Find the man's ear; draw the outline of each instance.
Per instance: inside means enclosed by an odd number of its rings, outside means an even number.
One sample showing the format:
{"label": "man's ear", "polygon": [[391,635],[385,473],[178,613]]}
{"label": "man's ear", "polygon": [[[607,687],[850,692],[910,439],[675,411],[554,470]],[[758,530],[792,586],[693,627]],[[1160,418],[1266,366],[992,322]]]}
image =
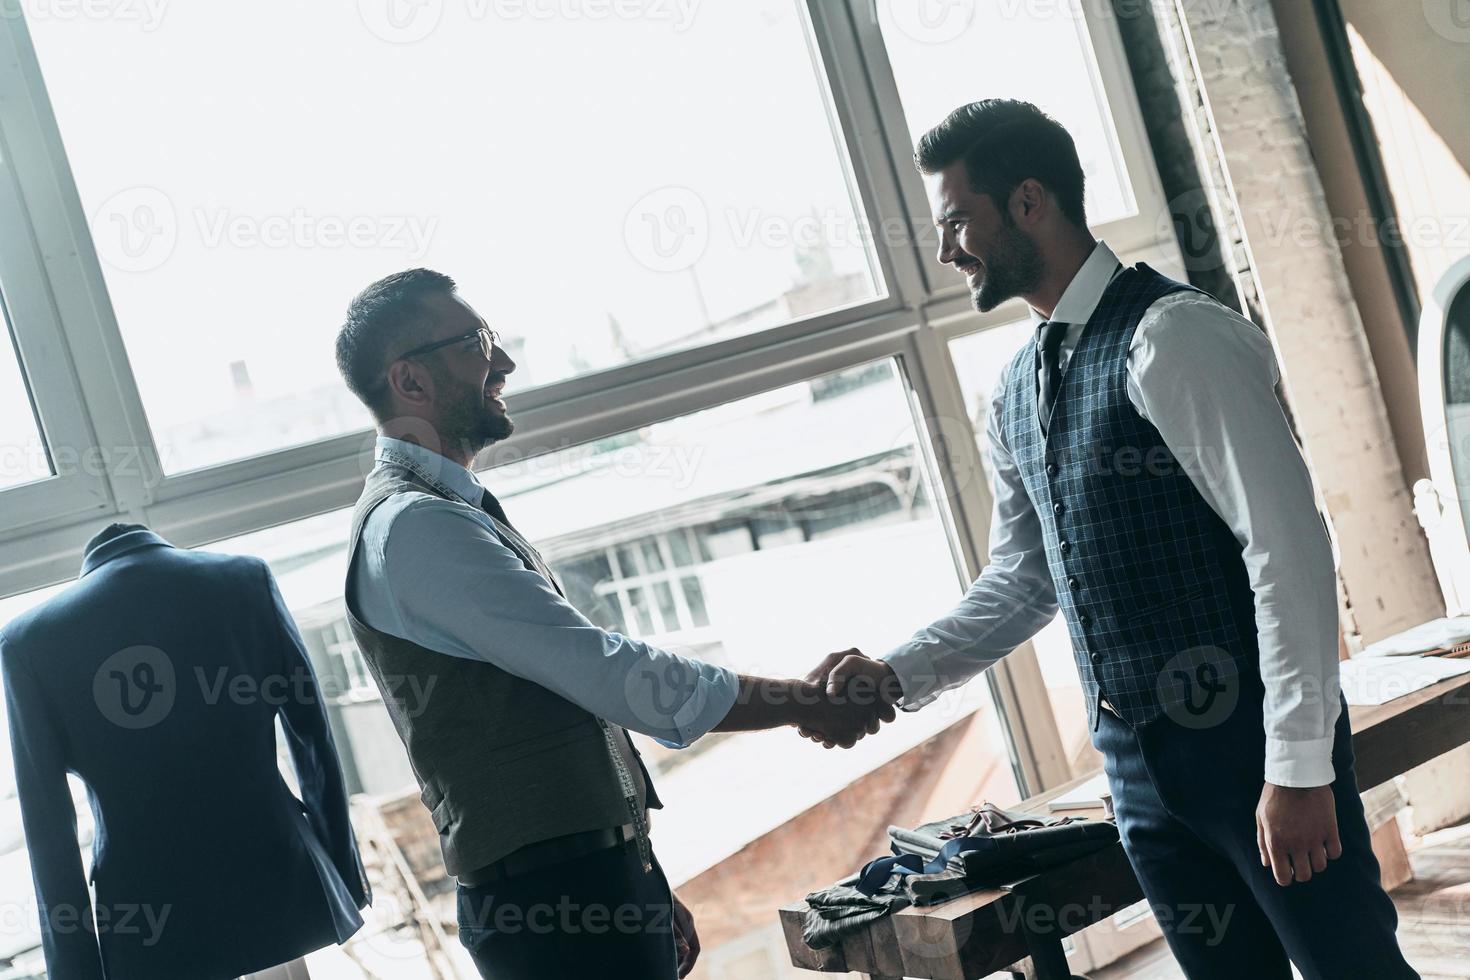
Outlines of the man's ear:
{"label": "man's ear", "polygon": [[1012,193],[1011,206],[1011,214],[1017,225],[1034,225],[1042,217],[1047,201],[1047,190],[1036,178],[1027,178],[1020,183]]}
{"label": "man's ear", "polygon": [[421,405],[426,403],[432,395],[431,381],[426,370],[421,366],[406,360],[399,360],[390,364],[387,373],[388,384],[396,398],[407,404],[414,405]]}

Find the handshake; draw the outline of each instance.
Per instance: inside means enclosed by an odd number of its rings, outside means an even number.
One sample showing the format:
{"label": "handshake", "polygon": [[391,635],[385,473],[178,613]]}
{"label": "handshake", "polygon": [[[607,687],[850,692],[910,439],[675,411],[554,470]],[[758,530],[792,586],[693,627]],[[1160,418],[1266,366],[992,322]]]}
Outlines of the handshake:
{"label": "handshake", "polygon": [[799,734],[828,748],[836,746],[850,748],[865,735],[876,733],[882,724],[894,720],[896,713],[894,705],[903,696],[900,683],[892,668],[885,662],[869,658],[855,648],[827,655],[803,680],[805,697],[801,702],[797,725]]}

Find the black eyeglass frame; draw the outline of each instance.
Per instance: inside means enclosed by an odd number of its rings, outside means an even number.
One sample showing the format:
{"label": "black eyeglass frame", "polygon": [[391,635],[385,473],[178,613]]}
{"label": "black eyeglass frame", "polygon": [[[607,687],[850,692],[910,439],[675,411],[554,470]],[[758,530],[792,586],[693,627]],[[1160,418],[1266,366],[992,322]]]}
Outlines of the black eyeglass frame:
{"label": "black eyeglass frame", "polygon": [[500,346],[500,338],[497,332],[487,327],[480,327],[475,330],[465,334],[419,346],[399,354],[395,360],[399,360],[421,355],[475,338],[479,338],[481,352],[487,361],[492,359],[495,347]]}

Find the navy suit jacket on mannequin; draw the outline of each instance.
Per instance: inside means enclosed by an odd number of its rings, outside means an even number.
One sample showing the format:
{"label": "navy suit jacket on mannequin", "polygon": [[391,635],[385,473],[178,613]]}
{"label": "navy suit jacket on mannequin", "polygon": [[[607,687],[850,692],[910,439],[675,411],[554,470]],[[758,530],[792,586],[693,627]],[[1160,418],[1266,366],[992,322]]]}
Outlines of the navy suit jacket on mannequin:
{"label": "navy suit jacket on mannequin", "polygon": [[[0,656],[18,791],[40,913],[42,939],[49,975],[64,980],[224,980],[277,965],[349,937],[363,923],[358,912],[371,898],[349,818],[345,787],[321,696],[302,642],[265,563],[256,558],[183,551],[139,525],[112,525],[87,544],[80,581],[0,631]],[[66,776],[70,771],[86,784],[95,822],[91,899],[77,843],[75,815]],[[275,721],[279,714],[301,789],[299,800],[290,790],[277,767]]]}

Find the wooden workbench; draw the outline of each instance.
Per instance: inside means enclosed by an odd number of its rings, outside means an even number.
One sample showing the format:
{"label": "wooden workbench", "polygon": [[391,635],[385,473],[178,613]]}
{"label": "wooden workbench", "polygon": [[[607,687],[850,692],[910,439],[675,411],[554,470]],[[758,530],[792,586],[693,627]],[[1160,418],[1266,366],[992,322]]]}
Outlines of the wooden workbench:
{"label": "wooden workbench", "polygon": [[[940,905],[902,909],[845,938],[840,946],[820,951],[809,948],[802,938],[803,901],[780,909],[780,917],[793,964],[804,969],[828,972],[862,972],[875,980],[908,977],[930,980],[972,980],[1008,968],[1037,980],[1066,980],[1069,976],[1062,939],[1141,900],[1144,896],[1119,843],[1079,860],[1017,883],[1005,890],[984,890]],[[1438,756],[1470,740],[1470,674],[1464,674],[1379,706],[1350,707],[1359,789],[1365,791]],[[1090,778],[1090,774],[1018,804],[1020,809],[1043,810],[1049,799]]]}

